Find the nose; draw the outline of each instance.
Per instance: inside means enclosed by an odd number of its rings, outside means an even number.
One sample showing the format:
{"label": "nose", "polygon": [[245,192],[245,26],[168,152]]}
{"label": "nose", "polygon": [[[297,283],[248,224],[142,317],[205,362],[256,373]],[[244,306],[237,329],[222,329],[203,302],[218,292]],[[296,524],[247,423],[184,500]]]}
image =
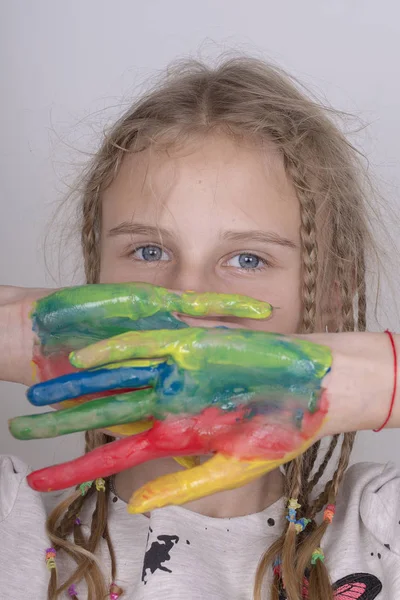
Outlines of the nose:
{"label": "nose", "polygon": [[168,287],[176,291],[191,291],[199,293],[212,292],[223,293],[224,291],[221,286],[221,282],[218,281],[216,276],[205,268],[191,264],[184,268],[180,268],[177,272],[171,275],[168,282]]}

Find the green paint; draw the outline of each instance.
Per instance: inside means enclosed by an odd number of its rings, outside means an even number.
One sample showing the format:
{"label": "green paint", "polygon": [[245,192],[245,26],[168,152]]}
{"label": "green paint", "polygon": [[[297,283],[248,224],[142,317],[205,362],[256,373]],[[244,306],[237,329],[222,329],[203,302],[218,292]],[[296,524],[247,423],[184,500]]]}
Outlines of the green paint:
{"label": "green paint", "polygon": [[184,369],[204,372],[207,378],[206,369],[212,365],[216,365],[249,370],[249,374],[258,369],[265,369],[279,377],[288,377],[288,370],[299,380],[319,379],[325,375],[331,360],[331,353],[329,348],[300,339],[287,338],[282,335],[264,332],[238,329],[200,328],[193,327],[177,332],[167,330],[125,333],[80,351],[71,353],[70,358],[72,364],[78,368],[85,368],[140,358],[154,358],[169,357]]}
{"label": "green paint", "polygon": [[69,350],[78,349],[100,340],[131,330],[176,329],[186,328],[186,325],[171,313],[178,313],[194,316],[212,315],[264,319],[270,317],[272,310],[271,305],[245,296],[209,293],[202,294],[187,292],[179,295],[163,288],[144,283],[123,283],[121,284],[97,284],[62,289],[36,302],[31,315],[34,329],[40,339],[42,355],[46,356],[66,348]]}
{"label": "green paint", "polygon": [[317,411],[322,379],[330,369],[332,359],[330,349],[301,339],[290,339],[278,334],[235,329],[212,329],[190,328],[177,332],[167,331],[131,332],[93,346],[71,355],[71,361],[76,367],[84,368],[114,363],[120,366],[125,361],[141,358],[166,358],[170,367],[160,379],[156,387],[158,402],[154,404],[152,416],[160,420],[171,414],[197,413],[208,406],[217,405],[224,411],[234,410],[240,405],[255,405],[253,416],[262,412],[268,412],[278,417],[281,412],[291,413],[294,426],[298,428],[301,423],[303,413]]}
{"label": "green paint", "polygon": [[114,425],[124,424],[143,419],[152,412],[152,406],[154,402],[154,393],[148,389],[103,398],[87,402],[75,407],[42,414],[17,417],[9,422],[9,430],[15,438],[23,440],[54,437],[75,432],[108,427]]}

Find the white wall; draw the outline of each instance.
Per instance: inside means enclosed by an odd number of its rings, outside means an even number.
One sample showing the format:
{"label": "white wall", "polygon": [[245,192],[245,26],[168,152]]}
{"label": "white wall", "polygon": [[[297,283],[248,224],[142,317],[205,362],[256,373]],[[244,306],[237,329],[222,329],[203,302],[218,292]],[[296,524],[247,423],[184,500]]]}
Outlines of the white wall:
{"label": "white wall", "polygon": [[[355,139],[365,150],[381,184],[381,189],[397,213],[399,205],[398,187],[400,180],[400,83],[398,62],[400,54],[400,6],[396,0],[284,0],[202,0],[198,2],[187,0],[35,0],[0,1],[0,67],[2,86],[0,97],[0,283],[33,286],[54,284],[46,274],[42,248],[50,216],[67,190],[64,179],[71,178],[76,162],[83,160],[80,151],[92,147],[96,134],[109,117],[120,109],[122,100],[128,102],[148,77],[161,69],[171,60],[183,55],[214,56],[225,50],[243,51],[274,60],[287,68],[338,108],[354,112],[372,125]],[[18,442],[7,433],[7,418],[29,412],[22,386],[0,383],[0,452],[17,454],[34,466],[43,466],[75,455],[81,451],[81,436],[46,441]],[[361,434],[354,459],[385,461],[394,458],[400,466],[400,444],[398,431],[388,431],[381,434]],[[393,313],[392,290],[385,297],[389,319],[383,318],[381,324],[399,330],[398,318]],[[392,235],[397,236],[398,228],[391,218]],[[52,246],[50,259],[57,254]]]}

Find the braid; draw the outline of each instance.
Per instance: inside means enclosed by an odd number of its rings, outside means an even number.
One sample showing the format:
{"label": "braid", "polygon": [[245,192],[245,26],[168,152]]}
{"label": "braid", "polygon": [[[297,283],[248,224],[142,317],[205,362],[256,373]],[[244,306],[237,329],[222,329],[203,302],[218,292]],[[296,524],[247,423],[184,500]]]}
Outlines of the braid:
{"label": "braid", "polygon": [[357,321],[357,331],[366,331],[366,292],[365,269],[365,263],[364,254],[361,249],[358,254],[357,269],[357,296],[358,300]]}
{"label": "braid", "polygon": [[[319,450],[321,445],[321,441],[319,438],[303,455],[303,475],[305,480],[308,481],[315,465],[318,455]],[[308,492],[308,485],[306,490]]]}
{"label": "braid", "polygon": [[332,494],[335,499],[337,495],[339,486],[342,480],[344,474],[348,466],[352,449],[354,445],[356,434],[356,432],[349,432],[343,434],[343,440],[341,454],[339,460],[337,469],[333,477],[332,482]]}
{"label": "braid", "polygon": [[337,434],[333,436],[332,435],[332,439],[326,451],[324,458],[315,474],[307,486],[307,495],[309,495],[319,481],[325,471],[326,467],[330,460],[337,445],[340,436],[341,435]]}
{"label": "braid", "polygon": [[[108,523],[107,521],[104,528],[103,537],[107,544],[110,556],[111,564],[111,577],[112,581],[116,581],[116,558],[115,551],[110,537]],[[106,492],[109,497],[109,486],[106,487]],[[108,503],[108,497],[107,500]]]}
{"label": "braid", "polygon": [[310,333],[314,330],[315,324],[318,265],[318,255],[316,225],[316,211],[315,202],[313,197],[298,190],[298,195],[300,202],[300,212],[301,222],[300,233],[302,253],[303,275],[302,300],[303,300],[303,315],[302,332],[306,333]]}
{"label": "braid", "polygon": [[[331,480],[327,482],[323,490],[315,500],[308,516],[313,521],[314,525],[307,536],[304,536],[302,542],[302,549],[297,566],[297,577],[302,578],[307,567],[310,567],[311,556],[316,547],[320,547],[322,538],[330,522],[324,521],[319,526],[315,526],[315,517],[327,503],[335,504],[339,487],[349,463],[349,461],[355,438],[355,434],[352,432],[343,434],[342,448],[337,468]],[[320,598],[320,596],[311,596],[311,579],[310,577],[310,597]],[[325,575],[328,577],[327,570]],[[313,573],[313,568],[310,573]],[[315,581],[315,585],[318,585]]]}
{"label": "braid", "polygon": [[344,277],[342,261],[339,259],[339,271],[341,279],[338,281],[342,281],[340,288],[341,294],[342,316],[341,331],[354,331],[354,321],[353,298],[353,294],[350,292],[348,284]]}
{"label": "braid", "polygon": [[101,215],[101,203],[99,200],[99,191],[98,188],[94,194],[87,194],[82,203],[82,221],[81,244],[83,253],[86,281],[88,283],[98,283],[100,268],[100,250],[99,246]]}
{"label": "braid", "polygon": [[[288,587],[286,590],[291,600],[300,600],[299,592],[300,588],[296,584],[297,580],[295,576],[294,564],[296,545],[296,532],[293,524],[286,520],[287,510],[285,505],[283,516],[284,522],[284,530],[281,535],[269,548],[261,558],[257,567],[253,593],[256,600],[260,600],[262,592],[262,584],[268,568],[278,558],[282,557],[282,571],[288,582]],[[301,475],[302,455],[293,460],[283,466],[285,473],[285,486],[284,493],[287,498],[297,498],[300,492],[302,478]],[[279,571],[274,569],[274,575],[270,593],[270,600],[279,600],[282,581]]]}
{"label": "braid", "polygon": [[[296,564],[296,553],[297,547],[296,540],[297,534],[294,523],[288,522],[283,540],[282,551],[282,580],[289,598],[292,600],[298,600],[301,596],[301,582],[296,576],[295,566]],[[290,462],[285,470],[286,472],[287,492],[287,497],[290,498],[298,499],[302,488],[302,471],[303,457],[300,455]]]}
{"label": "braid", "polygon": [[[62,550],[78,564],[74,573],[58,588],[56,568],[52,570],[48,589],[48,600],[54,600],[71,585],[85,579],[88,591],[88,600],[96,600],[100,597],[107,597],[108,591],[102,572],[102,566],[97,558],[95,553],[102,539],[105,540],[110,553],[111,561],[111,575],[114,582],[116,574],[116,563],[115,552],[111,542],[108,526],[109,486],[106,485],[106,491],[97,491],[95,486],[91,486],[83,496],[78,488],[69,498],[59,504],[50,515],[47,522],[47,529],[49,537],[56,550]],[[76,519],[81,512],[86,502],[96,496],[95,508],[92,515],[90,533],[88,539],[84,537],[81,526],[76,523]],[[111,442],[113,438],[99,431],[85,431],[85,454],[102,445]],[[69,542],[68,537],[72,532],[74,543]],[[118,588],[121,594],[123,589]]]}
{"label": "braid", "polygon": [[85,496],[79,495],[76,499],[72,501],[58,527],[57,530],[59,537],[64,538],[74,529],[75,521],[81,511],[86,500],[92,496],[94,492],[94,488],[89,488]]}

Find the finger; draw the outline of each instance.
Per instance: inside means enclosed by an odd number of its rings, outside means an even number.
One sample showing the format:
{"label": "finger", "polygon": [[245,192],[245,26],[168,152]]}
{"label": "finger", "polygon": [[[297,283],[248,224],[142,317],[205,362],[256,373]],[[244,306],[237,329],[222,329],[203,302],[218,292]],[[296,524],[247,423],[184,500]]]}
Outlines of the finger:
{"label": "finger", "polygon": [[329,370],[332,360],[332,355],[329,348],[312,343],[306,340],[286,338],[282,335],[258,331],[250,331],[239,329],[212,329],[191,327],[178,331],[165,330],[136,332],[128,332],[87,347],[70,354],[70,361],[76,368],[88,368],[104,364],[139,358],[154,358],[171,357],[182,367],[193,370],[203,371],[212,364],[222,367],[231,365],[231,369],[244,368],[249,374],[259,372],[264,380],[284,388],[297,387],[303,384],[310,389],[319,389],[321,379]]}
{"label": "finger", "polygon": [[[107,426],[105,432],[110,432],[112,436],[123,437],[137,434],[152,428],[153,424],[153,420],[151,417],[143,420],[129,423],[112,426]],[[64,408],[71,408],[82,404],[96,398],[87,397],[80,397],[76,399],[63,401],[60,405]]]}
{"label": "finger", "polygon": [[179,296],[175,310],[181,313],[192,316],[232,316],[244,318],[262,319],[266,319],[271,316],[273,308],[269,303],[260,301],[250,297],[234,294],[199,293],[191,292],[186,292]]}
{"label": "finger", "polygon": [[29,388],[27,395],[28,400],[35,406],[43,406],[99,392],[103,392],[107,390],[133,388],[139,388],[147,386],[154,386],[159,374],[159,366],[140,367],[134,366],[122,366],[119,368],[114,365],[112,367],[108,366],[97,370],[78,372],[66,375],[40,383]]}
{"label": "finger", "polygon": [[[121,283],[119,284],[95,284],[61,289],[39,300],[34,304],[31,316],[35,331],[40,334],[42,343],[48,342],[49,334],[53,335],[63,330],[78,329],[80,324],[96,328],[111,320],[115,328],[115,320],[127,319],[133,321],[150,317],[159,312],[182,312],[189,315],[228,315],[261,319],[269,317],[272,311],[271,305],[245,296],[209,293],[201,294],[187,292],[180,295],[163,288],[144,283]],[[115,330],[110,335],[116,334]]]}
{"label": "finger", "polygon": [[[175,344],[175,352],[177,348],[177,332],[169,330],[160,330],[156,331],[128,332],[102,341],[70,354],[70,361],[76,368],[88,368],[95,366],[129,360],[133,358],[161,358],[170,356],[173,352],[173,344]],[[181,331],[185,336],[185,340],[191,339],[196,340],[197,333],[204,330],[197,328],[188,328]],[[178,339],[182,339],[180,335]]]}
{"label": "finger", "polygon": [[80,431],[104,428],[109,426],[127,423],[144,419],[151,416],[154,408],[155,398],[153,390],[147,389],[102,398],[81,404],[75,407],[63,410],[36,415],[23,416],[12,419],[9,423],[10,432],[15,438],[23,440],[54,437]]}
{"label": "finger", "polygon": [[171,303],[174,294],[165,289],[144,283],[116,283],[114,284],[96,284],[72,287],[59,290],[37,301],[33,308],[31,316],[35,324],[45,331],[56,332],[70,327],[72,322],[76,325],[83,322],[98,325],[105,319],[126,318],[134,320],[151,316],[157,312],[167,303]]}
{"label": "finger", "polygon": [[293,459],[299,453],[289,453],[283,459],[267,460],[241,460],[232,456],[217,454],[205,463],[189,470],[172,473],[158,478],[143,486],[132,495],[128,505],[128,512],[135,514],[147,512],[168,505],[179,505],[228,489],[240,487],[285,463]]}
{"label": "finger", "polygon": [[[28,484],[35,490],[44,492],[63,489],[100,477],[107,477],[113,474],[150,460],[174,455],[181,456],[204,453],[202,439],[191,429],[189,421],[186,426],[187,435],[181,436],[177,441],[174,431],[176,427],[172,427],[172,433],[168,434],[169,426],[164,422],[157,422],[151,430],[135,436],[118,440],[102,446],[78,458],[71,461],[39,470],[27,476]],[[179,428],[183,427],[182,422]]]}

